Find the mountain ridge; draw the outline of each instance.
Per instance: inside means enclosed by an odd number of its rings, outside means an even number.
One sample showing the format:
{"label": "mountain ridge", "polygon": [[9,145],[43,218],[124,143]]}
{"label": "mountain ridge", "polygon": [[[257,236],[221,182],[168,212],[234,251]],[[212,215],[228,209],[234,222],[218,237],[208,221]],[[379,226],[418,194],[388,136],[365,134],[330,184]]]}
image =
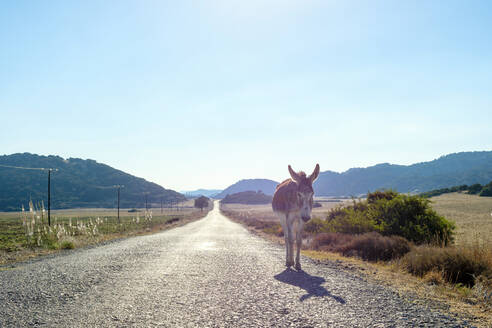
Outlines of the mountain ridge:
{"label": "mountain ridge", "polygon": [[220,193],[214,196],[217,198],[225,198],[229,194],[234,194],[239,192],[250,191],[261,191],[267,195],[272,196],[276,188],[279,183],[275,181],[267,179],[242,179],[226,188]]}
{"label": "mountain ridge", "polygon": [[[374,191],[380,189],[391,189],[405,193],[411,192],[418,193],[458,185],[479,183],[483,185],[492,181],[492,151],[472,151],[447,154],[430,161],[414,163],[407,165],[393,164],[385,162],[371,166],[350,168],[342,172],[337,172],[329,170],[322,171],[313,186],[316,195],[333,197],[365,195],[369,191]],[[246,191],[254,191],[261,190],[268,195],[273,195],[278,182],[266,179],[243,179],[225,189],[217,198],[223,198],[228,194]],[[271,181],[268,190],[264,190],[255,182],[264,180]],[[287,174],[284,178],[290,178]]]}
{"label": "mountain ridge", "polygon": [[[0,155],[0,164],[9,166],[54,168],[59,170],[51,173],[52,208],[95,207],[115,207],[117,202],[115,185],[125,185],[121,190],[121,207],[144,207],[146,194],[148,203],[160,203],[161,199],[166,203],[186,200],[184,196],[174,190],[166,189],[157,184],[127,173],[91,159],[69,158],[65,159],[59,156],[51,155],[46,156],[27,153],[17,153],[9,155]],[[35,203],[42,201],[47,205],[47,172],[43,171],[15,169],[0,166],[0,210],[19,210],[22,205],[26,205],[31,198]]]}
{"label": "mountain ridge", "polygon": [[319,177],[313,186],[317,195],[322,196],[355,196],[379,189],[393,189],[400,192],[422,192],[456,185],[480,183],[484,184],[492,181],[492,151],[476,151],[472,152],[461,152],[444,155],[431,161],[415,163],[408,165],[402,165],[386,163],[382,163],[364,168],[352,168],[340,173],[329,171],[321,172]]}

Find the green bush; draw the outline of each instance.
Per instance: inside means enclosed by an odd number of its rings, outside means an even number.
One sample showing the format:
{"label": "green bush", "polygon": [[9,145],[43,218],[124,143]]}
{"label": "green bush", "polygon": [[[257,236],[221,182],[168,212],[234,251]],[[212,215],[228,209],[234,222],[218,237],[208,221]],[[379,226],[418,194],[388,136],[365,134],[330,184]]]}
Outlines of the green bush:
{"label": "green bush", "polygon": [[367,201],[369,204],[373,204],[380,200],[391,200],[398,196],[398,193],[392,190],[388,190],[384,191],[379,190],[371,193],[368,193],[367,197]]}
{"label": "green bush", "polygon": [[477,183],[478,184],[474,184],[470,186],[469,185],[468,193],[471,194],[478,194],[482,191],[483,187],[482,185]]}
{"label": "green bush", "polygon": [[479,195],[479,196],[483,196],[492,197],[492,182],[490,182],[490,183],[484,186]]}
{"label": "green bush", "polygon": [[75,247],[74,243],[72,241],[64,240],[66,241],[61,242],[60,247],[62,249],[74,249]]}
{"label": "green bush", "polygon": [[318,218],[313,218],[307,222],[304,226],[304,232],[311,234],[315,234],[324,232],[328,232],[327,227],[326,220],[325,220]]}
{"label": "green bush", "polygon": [[327,230],[329,231],[342,233],[357,234],[374,231],[382,231],[380,224],[379,226],[376,221],[368,217],[366,211],[362,211],[349,207],[344,209],[345,215],[342,215],[333,220],[329,221],[327,224]]}
{"label": "green bush", "polygon": [[344,208],[336,208],[329,213],[323,231],[358,234],[375,231],[387,236],[395,235],[403,237],[417,244],[428,243],[447,245],[452,242],[455,225],[436,213],[431,207],[429,200],[421,196],[399,194],[393,191],[377,191],[373,193],[368,193],[367,200],[357,202]]}
{"label": "green bush", "polygon": [[452,241],[452,237],[455,226],[431,209],[429,200],[419,196],[411,196],[401,194],[389,200],[382,199],[377,201],[369,208],[368,217],[380,224],[383,235],[398,235],[416,243],[435,243],[447,245]]}

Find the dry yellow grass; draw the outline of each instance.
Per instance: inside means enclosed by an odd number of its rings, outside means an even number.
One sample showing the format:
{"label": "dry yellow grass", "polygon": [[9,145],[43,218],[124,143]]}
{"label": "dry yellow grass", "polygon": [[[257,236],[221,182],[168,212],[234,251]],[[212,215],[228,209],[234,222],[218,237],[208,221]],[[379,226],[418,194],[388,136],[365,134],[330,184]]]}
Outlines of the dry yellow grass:
{"label": "dry yellow grass", "polygon": [[439,214],[456,223],[456,245],[467,245],[479,242],[488,245],[492,245],[492,197],[480,197],[475,195],[471,195],[459,193],[450,193],[431,198],[432,206]]}

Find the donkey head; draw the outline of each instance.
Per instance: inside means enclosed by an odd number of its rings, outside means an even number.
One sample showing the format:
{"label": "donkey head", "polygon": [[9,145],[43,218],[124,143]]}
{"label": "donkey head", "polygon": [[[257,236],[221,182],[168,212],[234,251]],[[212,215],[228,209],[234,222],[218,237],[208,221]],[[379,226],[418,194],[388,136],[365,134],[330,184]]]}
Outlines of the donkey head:
{"label": "donkey head", "polygon": [[309,221],[311,218],[311,213],[313,204],[313,200],[314,192],[312,185],[317,178],[320,171],[320,167],[318,163],[316,166],[312,174],[308,176],[302,171],[296,173],[289,164],[288,168],[289,172],[293,181],[297,184],[297,203],[300,210],[302,220],[305,222]]}

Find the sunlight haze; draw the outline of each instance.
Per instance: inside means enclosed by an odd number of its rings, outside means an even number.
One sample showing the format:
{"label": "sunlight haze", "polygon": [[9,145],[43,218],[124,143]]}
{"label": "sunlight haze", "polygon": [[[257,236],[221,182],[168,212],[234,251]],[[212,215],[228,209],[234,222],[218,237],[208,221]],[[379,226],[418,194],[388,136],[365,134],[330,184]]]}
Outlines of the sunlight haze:
{"label": "sunlight haze", "polygon": [[0,3],[0,109],[4,124],[0,130],[0,154],[24,152],[91,159],[178,191],[202,188],[224,188],[240,179],[263,178],[280,181],[288,177],[287,164],[310,173],[318,162],[322,170],[344,171],[352,167],[364,167],[384,162],[406,164],[432,160],[442,155],[461,151],[492,150],[492,98],[490,92],[492,81],[492,5],[487,1],[125,1],[12,1]]}

